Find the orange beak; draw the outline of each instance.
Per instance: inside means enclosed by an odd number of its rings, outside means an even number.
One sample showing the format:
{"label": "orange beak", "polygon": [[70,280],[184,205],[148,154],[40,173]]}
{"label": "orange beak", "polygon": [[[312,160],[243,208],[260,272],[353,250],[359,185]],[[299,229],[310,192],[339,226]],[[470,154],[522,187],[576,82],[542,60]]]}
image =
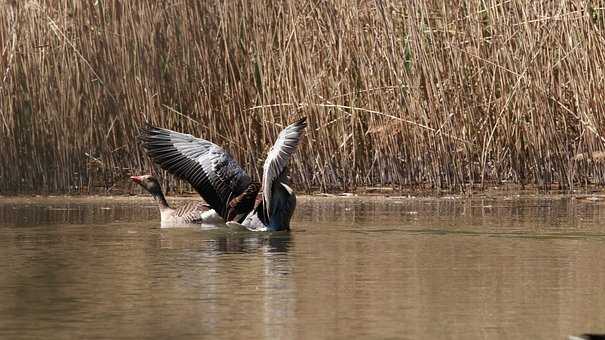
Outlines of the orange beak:
{"label": "orange beak", "polygon": [[142,179],[141,176],[131,176],[130,179],[134,182],[138,184],[140,184]]}

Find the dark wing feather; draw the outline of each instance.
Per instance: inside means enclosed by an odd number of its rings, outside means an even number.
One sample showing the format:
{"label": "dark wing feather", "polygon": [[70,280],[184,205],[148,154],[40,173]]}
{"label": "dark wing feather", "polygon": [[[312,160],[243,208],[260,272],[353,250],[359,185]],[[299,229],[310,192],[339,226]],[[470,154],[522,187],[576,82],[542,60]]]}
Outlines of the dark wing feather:
{"label": "dark wing feather", "polygon": [[189,182],[202,197],[221,217],[225,218],[229,201],[240,194],[249,186],[251,179],[235,160],[224,150],[212,142],[186,134],[176,132],[171,130],[160,128],[147,124],[140,132],[140,137],[149,157],[165,170],[178,177]]}
{"label": "dark wing feather", "polygon": [[298,121],[288,126],[280,132],[276,141],[270,150],[265,161],[263,168],[263,193],[264,205],[268,215],[270,211],[272,190],[275,180],[282,176],[288,164],[290,157],[294,152],[299,144],[306,127],[306,116]]}

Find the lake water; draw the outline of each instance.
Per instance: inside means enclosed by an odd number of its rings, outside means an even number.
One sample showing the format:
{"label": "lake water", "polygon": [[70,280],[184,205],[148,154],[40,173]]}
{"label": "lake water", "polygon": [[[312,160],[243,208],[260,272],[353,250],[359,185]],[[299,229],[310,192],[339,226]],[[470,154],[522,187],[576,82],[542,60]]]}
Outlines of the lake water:
{"label": "lake water", "polygon": [[150,199],[73,199],[65,198],[0,200],[0,339],[168,339],[213,338],[318,339],[565,339],[568,334],[605,331],[605,201],[581,200],[563,196],[541,197],[513,197],[430,199],[390,198],[300,198],[291,233],[236,233],[219,230],[159,229],[159,214]]}

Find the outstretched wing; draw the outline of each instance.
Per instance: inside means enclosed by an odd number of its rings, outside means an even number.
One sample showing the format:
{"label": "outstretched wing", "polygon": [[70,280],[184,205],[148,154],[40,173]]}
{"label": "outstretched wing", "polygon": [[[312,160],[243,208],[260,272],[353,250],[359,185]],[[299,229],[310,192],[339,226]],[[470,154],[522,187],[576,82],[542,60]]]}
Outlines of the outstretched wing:
{"label": "outstretched wing", "polygon": [[263,168],[263,197],[265,210],[269,215],[272,190],[275,180],[279,178],[283,173],[288,164],[290,157],[295,151],[301,139],[306,127],[306,116],[298,121],[288,126],[281,131],[276,141],[268,153]]}
{"label": "outstretched wing", "polygon": [[251,179],[235,160],[224,150],[212,142],[186,134],[180,133],[146,124],[140,131],[140,137],[149,157],[166,171],[184,180],[188,181],[209,205],[221,216],[225,219],[229,201],[243,192],[249,186]]}

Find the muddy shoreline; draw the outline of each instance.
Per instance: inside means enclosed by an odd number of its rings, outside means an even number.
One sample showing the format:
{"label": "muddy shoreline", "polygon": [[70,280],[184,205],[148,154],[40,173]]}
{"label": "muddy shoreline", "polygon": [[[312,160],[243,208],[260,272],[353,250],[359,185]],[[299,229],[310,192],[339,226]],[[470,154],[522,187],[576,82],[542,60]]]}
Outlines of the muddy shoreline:
{"label": "muddy shoreline", "polygon": [[[563,191],[551,190],[547,191],[535,190],[509,190],[492,189],[469,193],[440,193],[432,191],[397,192],[387,192],[381,191],[357,193],[343,193],[329,194],[325,193],[303,194],[298,194],[297,198],[300,202],[313,201],[353,200],[372,201],[407,200],[444,200],[461,199],[459,200],[478,198],[491,199],[548,198],[554,199],[561,198],[574,198],[579,200],[598,201],[605,200],[605,190],[594,189],[590,190]],[[0,203],[58,203],[62,202],[81,203],[122,202],[126,203],[145,202],[151,202],[151,196],[141,193],[139,194],[110,194],[106,195],[82,194],[28,194],[0,195]],[[183,194],[170,194],[166,196],[169,202],[198,200],[199,196],[195,193],[185,193]]]}

